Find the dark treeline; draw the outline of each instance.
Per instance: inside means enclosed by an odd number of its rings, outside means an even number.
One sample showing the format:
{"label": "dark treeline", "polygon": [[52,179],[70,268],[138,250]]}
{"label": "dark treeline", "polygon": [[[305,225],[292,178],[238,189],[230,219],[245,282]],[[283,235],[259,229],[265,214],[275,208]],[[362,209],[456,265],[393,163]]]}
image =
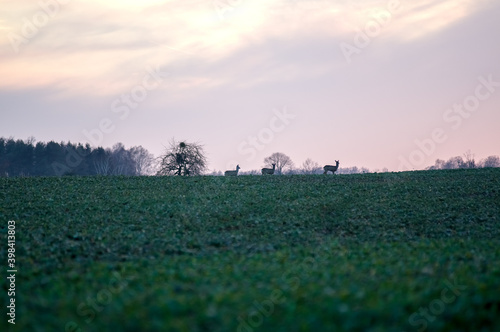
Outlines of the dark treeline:
{"label": "dark treeline", "polygon": [[53,141],[47,142],[36,142],[34,138],[30,138],[25,141],[11,138],[0,138],[0,176],[50,176],[73,175],[146,175],[152,173],[154,156],[141,146],[133,147],[127,150],[121,142],[116,144],[110,149],[101,147],[93,148],[88,144],[58,143]]}

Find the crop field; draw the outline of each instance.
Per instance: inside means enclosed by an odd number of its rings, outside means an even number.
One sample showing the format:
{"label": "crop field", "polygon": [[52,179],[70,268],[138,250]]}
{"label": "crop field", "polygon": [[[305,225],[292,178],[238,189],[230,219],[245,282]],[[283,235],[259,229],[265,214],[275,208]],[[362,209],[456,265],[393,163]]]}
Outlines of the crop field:
{"label": "crop field", "polygon": [[[460,170],[344,175],[244,176],[232,177],[64,177],[0,178],[0,218],[2,274],[2,308],[1,331],[232,331],[242,332],[263,331],[498,331],[500,327],[500,169]],[[9,220],[15,221],[15,326],[8,323],[7,237]]]}

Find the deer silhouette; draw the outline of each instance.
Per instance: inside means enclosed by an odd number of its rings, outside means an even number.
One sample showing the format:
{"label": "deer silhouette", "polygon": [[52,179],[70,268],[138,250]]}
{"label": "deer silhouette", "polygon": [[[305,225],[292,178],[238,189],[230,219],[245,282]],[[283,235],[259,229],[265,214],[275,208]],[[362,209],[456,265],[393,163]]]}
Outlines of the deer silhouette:
{"label": "deer silhouette", "polygon": [[326,174],[330,171],[334,174],[338,169],[339,165],[339,161],[337,160],[336,159],[336,164],[335,166],[331,165],[326,165],[323,167],[324,171],[323,175],[324,174]]}
{"label": "deer silhouette", "polygon": [[236,167],[236,170],[229,170],[225,171],[224,175],[227,176],[237,176],[238,172],[240,168],[238,164]]}
{"label": "deer silhouette", "polygon": [[261,173],[262,171],[262,175],[268,174],[270,175],[274,174],[276,164],[272,164],[273,168],[272,169],[270,168],[262,168]]}

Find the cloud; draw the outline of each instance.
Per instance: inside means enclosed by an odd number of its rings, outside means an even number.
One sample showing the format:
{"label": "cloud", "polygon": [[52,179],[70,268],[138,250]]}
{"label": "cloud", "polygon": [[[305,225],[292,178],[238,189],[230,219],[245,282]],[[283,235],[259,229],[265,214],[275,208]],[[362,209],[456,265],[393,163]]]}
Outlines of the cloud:
{"label": "cloud", "polygon": [[409,3],[405,2],[402,13],[397,19],[395,30],[398,30],[398,37],[405,41],[409,41],[420,38],[443,29],[465,17],[472,14],[477,1],[467,0],[450,0],[437,2],[432,0],[422,1]]}
{"label": "cloud", "polygon": [[[177,69],[178,76],[172,78],[172,82],[180,90],[203,86],[207,88],[226,84],[249,88],[269,81],[292,80],[326,72],[339,63],[332,50],[331,59],[323,57],[318,61],[308,61],[317,56],[318,44],[337,46],[341,40],[350,41],[358,28],[362,28],[377,12],[387,7],[387,1],[342,1],[334,2],[321,0],[309,1],[240,1],[233,7],[224,11],[223,18],[213,2],[148,0],[143,2],[129,0],[104,2],[95,0],[84,2],[70,2],[60,8],[58,12],[26,45],[22,44],[19,54],[8,51],[1,56],[0,73],[5,79],[0,82],[0,90],[52,87],[60,91],[58,96],[89,95],[114,95],[130,89],[141,77],[148,65]],[[411,2],[401,0],[402,11],[394,16],[384,35],[405,42],[430,35],[465,17],[478,8],[478,2],[470,0],[450,0],[437,2],[425,0]],[[28,1],[10,1],[9,5],[13,14],[0,20],[1,29],[20,33],[24,18],[29,20],[41,9]],[[0,47],[10,50],[8,39],[4,39]],[[330,47],[323,47],[330,53]]]}

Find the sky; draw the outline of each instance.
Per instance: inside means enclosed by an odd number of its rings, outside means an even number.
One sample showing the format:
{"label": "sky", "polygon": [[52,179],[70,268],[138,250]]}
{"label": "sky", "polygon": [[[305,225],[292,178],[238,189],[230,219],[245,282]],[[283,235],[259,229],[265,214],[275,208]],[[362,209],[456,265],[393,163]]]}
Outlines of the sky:
{"label": "sky", "polygon": [[201,143],[206,151],[210,170],[234,169],[237,163],[245,171],[265,167],[264,158],[275,152],[286,153],[298,168],[308,157],[322,166],[340,160],[340,167],[366,167],[372,170],[418,170],[434,164],[435,160],[459,156],[469,151],[479,160],[491,155],[500,155],[500,40],[500,2],[496,0],[388,0],[329,0],[205,0],[201,1],[63,0],[0,0],[0,136],[24,139],[32,136],[38,141],[68,141],[108,147],[120,142],[129,147],[141,145],[158,157],[173,139]]}

